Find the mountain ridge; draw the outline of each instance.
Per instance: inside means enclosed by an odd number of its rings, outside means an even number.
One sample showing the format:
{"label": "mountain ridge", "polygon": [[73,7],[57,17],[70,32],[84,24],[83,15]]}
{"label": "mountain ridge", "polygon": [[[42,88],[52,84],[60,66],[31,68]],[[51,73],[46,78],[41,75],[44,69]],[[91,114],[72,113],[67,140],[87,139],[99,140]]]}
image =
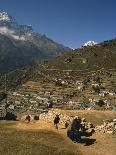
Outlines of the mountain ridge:
{"label": "mountain ridge", "polygon": [[[26,66],[30,66],[40,62],[45,59],[50,59],[56,56],[66,52],[70,51],[70,48],[64,46],[50,39],[44,35],[40,34],[41,33],[34,32],[32,26],[26,25],[19,25],[15,19],[15,18],[9,15],[8,13],[4,12],[0,12],[0,67],[0,73],[5,73],[11,71],[15,69],[21,68]],[[12,57],[10,56],[11,54],[12,56]]]}

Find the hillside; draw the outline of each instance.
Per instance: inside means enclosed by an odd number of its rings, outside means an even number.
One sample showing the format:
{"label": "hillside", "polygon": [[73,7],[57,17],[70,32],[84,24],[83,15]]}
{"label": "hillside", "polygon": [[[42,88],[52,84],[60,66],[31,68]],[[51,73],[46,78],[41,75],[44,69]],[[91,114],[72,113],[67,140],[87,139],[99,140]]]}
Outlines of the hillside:
{"label": "hillside", "polygon": [[[95,72],[101,69],[107,72],[109,70],[114,70],[115,72],[116,66],[116,40],[114,39],[115,40],[110,40],[94,46],[89,46],[80,48],[68,53],[53,59],[49,61],[44,61],[41,65],[37,65],[14,71],[9,73],[7,77],[8,79],[8,86],[12,88],[24,83],[30,80],[33,81],[37,81],[47,79],[49,80],[56,77],[59,78],[61,77],[62,78],[67,75],[70,74],[75,80],[77,77],[81,78],[83,74],[89,75],[89,72]],[[4,78],[5,77],[1,77],[1,85]],[[91,76],[92,73],[90,73]]]}
{"label": "hillside", "polygon": [[4,73],[17,69],[27,66],[29,66],[43,62],[41,61],[43,60],[50,59],[56,56],[64,53],[70,51],[70,49],[61,45],[50,39],[44,35],[34,32],[31,26],[26,25],[22,25],[18,24],[16,20],[6,12],[1,12],[0,10],[0,74],[3,73]]}
{"label": "hillside", "polygon": [[112,39],[114,40],[105,41],[99,44],[93,46],[89,46],[83,47],[79,49],[75,49],[72,53],[65,54],[62,56],[52,60],[47,64],[46,65],[47,68],[55,69],[72,70],[92,70],[102,68],[109,69],[107,68],[114,69],[116,68],[116,39]]}

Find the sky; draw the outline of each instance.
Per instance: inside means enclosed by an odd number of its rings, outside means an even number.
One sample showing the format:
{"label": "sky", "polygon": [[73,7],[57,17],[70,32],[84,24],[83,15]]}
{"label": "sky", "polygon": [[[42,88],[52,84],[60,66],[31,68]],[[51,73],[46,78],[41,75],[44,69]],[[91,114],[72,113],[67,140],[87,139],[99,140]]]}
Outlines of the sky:
{"label": "sky", "polygon": [[97,42],[102,42],[102,41],[111,39],[115,37],[116,37],[116,0],[0,0],[0,10],[3,10],[8,12],[13,16],[15,17],[19,24],[33,25],[32,26],[34,30],[34,31],[47,35],[47,36],[55,41],[64,45],[72,48],[76,48],[81,46],[86,42],[90,40],[93,40]]}

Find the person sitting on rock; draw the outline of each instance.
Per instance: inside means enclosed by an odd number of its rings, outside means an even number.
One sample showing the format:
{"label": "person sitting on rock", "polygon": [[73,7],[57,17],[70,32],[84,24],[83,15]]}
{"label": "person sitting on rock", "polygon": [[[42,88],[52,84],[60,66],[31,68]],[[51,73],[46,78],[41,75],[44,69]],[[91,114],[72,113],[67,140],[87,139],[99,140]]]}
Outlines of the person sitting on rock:
{"label": "person sitting on rock", "polygon": [[30,115],[27,115],[26,118],[27,122],[29,123],[31,119]]}
{"label": "person sitting on rock", "polygon": [[60,118],[58,114],[57,114],[54,119],[54,125],[57,130],[58,130],[58,124],[60,120]]}

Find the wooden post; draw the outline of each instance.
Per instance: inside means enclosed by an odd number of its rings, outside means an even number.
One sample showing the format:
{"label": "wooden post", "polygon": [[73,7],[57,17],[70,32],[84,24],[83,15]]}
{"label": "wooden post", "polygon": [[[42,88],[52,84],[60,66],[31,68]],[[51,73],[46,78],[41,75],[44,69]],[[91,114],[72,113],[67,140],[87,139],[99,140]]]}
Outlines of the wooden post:
{"label": "wooden post", "polygon": [[5,100],[6,106],[5,105],[6,115],[7,113],[7,78],[6,73],[4,79],[5,77],[4,81],[5,79],[4,84],[4,90],[6,94],[6,96]]}

